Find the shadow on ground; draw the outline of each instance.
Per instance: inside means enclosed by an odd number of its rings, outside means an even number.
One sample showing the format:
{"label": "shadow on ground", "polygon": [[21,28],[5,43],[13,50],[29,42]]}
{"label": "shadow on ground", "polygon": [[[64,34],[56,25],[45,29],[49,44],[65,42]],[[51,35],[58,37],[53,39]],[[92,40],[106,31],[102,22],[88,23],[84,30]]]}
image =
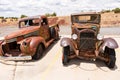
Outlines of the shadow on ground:
{"label": "shadow on ground", "polygon": [[[68,67],[73,65],[76,65],[75,68],[78,67],[81,69],[85,71],[95,71],[95,70],[99,69],[105,72],[108,72],[108,70],[105,69],[105,67],[112,71],[116,70],[118,68],[116,64],[115,67],[111,69],[107,67],[106,64],[104,63],[104,61],[97,59],[96,61],[93,61],[93,60],[83,60],[83,59],[78,59],[78,58],[71,59],[68,64],[65,67]],[[82,64],[87,65],[84,67],[84,66],[82,66]],[[89,67],[89,65],[92,65],[92,66]],[[93,65],[95,65],[94,67]],[[86,67],[87,66],[87,67]]]}

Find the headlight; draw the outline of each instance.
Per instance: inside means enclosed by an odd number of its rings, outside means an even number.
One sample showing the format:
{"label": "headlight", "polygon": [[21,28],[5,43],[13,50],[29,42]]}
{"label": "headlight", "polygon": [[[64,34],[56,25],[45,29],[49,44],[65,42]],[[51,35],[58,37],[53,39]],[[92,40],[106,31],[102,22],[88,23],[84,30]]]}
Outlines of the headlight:
{"label": "headlight", "polygon": [[73,34],[72,37],[73,40],[76,40],[78,38],[77,34]]}
{"label": "headlight", "polygon": [[66,41],[62,41],[61,44],[61,45],[65,47],[66,45],[67,47],[67,42]]}
{"label": "headlight", "polygon": [[99,40],[101,40],[105,37],[103,35],[99,34],[98,33],[97,38]]}

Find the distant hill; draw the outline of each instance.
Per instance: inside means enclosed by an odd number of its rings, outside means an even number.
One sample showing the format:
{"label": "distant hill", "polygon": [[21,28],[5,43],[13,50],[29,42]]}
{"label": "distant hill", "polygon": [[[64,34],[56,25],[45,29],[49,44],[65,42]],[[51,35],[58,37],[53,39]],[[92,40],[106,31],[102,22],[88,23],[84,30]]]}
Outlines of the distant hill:
{"label": "distant hill", "polygon": [[[105,13],[101,13],[101,26],[104,27],[120,27],[120,13],[108,12],[103,12]],[[58,16],[53,18],[51,17],[49,17],[49,24],[53,24],[57,22],[59,25],[65,25],[63,26],[70,25],[71,22],[70,17],[71,16]],[[10,25],[15,26],[17,26],[18,21],[14,20],[11,20],[7,19],[6,21],[2,22],[1,18],[0,20],[0,27],[3,26],[12,26]]]}

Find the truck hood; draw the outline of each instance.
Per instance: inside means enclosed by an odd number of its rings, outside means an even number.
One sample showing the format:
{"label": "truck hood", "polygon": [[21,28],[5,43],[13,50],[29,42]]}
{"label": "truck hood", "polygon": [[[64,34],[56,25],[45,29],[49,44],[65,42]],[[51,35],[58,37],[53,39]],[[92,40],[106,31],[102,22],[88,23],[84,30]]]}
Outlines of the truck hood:
{"label": "truck hood", "polygon": [[32,27],[22,28],[18,30],[17,31],[5,36],[4,39],[9,39],[13,38],[27,34],[35,31],[39,29],[41,27],[37,26],[36,27],[30,26]]}

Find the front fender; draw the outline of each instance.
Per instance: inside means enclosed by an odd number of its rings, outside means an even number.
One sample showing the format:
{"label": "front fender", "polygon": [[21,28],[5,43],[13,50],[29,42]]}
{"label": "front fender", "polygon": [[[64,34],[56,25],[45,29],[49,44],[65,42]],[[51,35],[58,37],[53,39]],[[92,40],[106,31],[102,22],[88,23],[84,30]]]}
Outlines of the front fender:
{"label": "front fender", "polygon": [[73,51],[77,50],[76,49],[76,47],[73,40],[70,38],[62,38],[62,39],[60,43],[61,47],[63,47],[70,46],[70,50]]}
{"label": "front fender", "polygon": [[113,38],[104,38],[103,41],[102,47],[106,48],[105,47],[107,46],[109,48],[114,49],[118,48],[118,44],[117,43]]}
{"label": "front fender", "polygon": [[70,51],[72,51],[76,53],[77,54],[78,54],[77,45],[75,45],[74,41],[70,38],[62,38],[61,42],[60,43],[61,47],[71,46],[70,47]]}
{"label": "front fender", "polygon": [[60,43],[60,44],[62,47],[71,46],[72,44],[72,40],[69,38],[62,38],[62,39]]}
{"label": "front fender", "polygon": [[22,52],[28,55],[34,55],[35,51],[36,52],[37,47],[41,42],[45,47],[45,40],[41,37],[31,37],[24,39],[21,43],[20,48]]}

